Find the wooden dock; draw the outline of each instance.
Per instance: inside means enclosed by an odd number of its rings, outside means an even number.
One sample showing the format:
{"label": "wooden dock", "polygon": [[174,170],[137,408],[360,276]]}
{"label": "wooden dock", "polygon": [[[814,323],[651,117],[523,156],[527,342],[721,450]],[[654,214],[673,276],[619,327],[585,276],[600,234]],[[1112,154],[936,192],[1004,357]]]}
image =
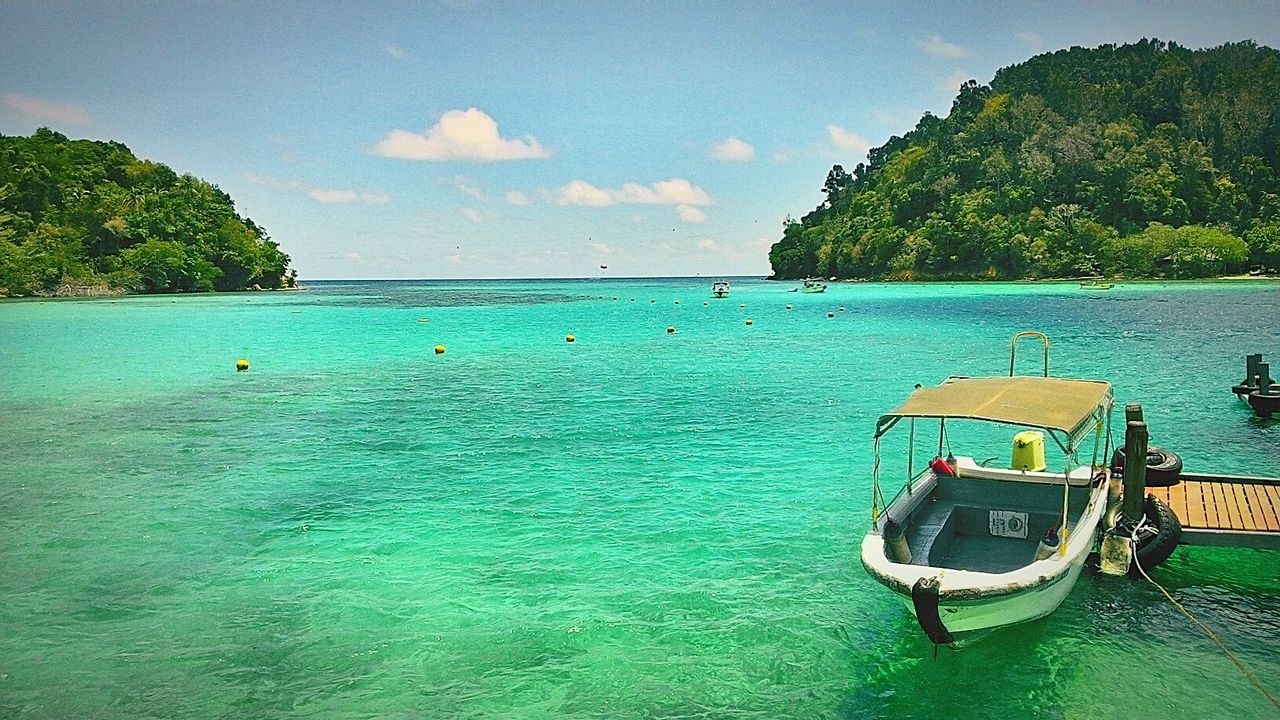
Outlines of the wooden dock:
{"label": "wooden dock", "polygon": [[1149,487],[1146,492],[1166,502],[1178,517],[1182,527],[1182,544],[1258,548],[1280,550],[1280,481],[1274,478],[1184,473],[1179,483],[1171,487]]}

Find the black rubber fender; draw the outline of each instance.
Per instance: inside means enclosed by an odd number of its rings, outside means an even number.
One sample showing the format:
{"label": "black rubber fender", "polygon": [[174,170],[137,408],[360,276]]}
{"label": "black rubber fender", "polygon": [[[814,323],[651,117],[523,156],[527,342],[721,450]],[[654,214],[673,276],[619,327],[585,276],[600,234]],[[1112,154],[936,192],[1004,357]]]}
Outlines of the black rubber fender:
{"label": "black rubber fender", "polygon": [[[1177,516],[1165,502],[1151,495],[1147,495],[1144,501],[1143,509],[1148,525],[1155,528],[1156,532],[1145,532],[1140,535],[1134,559],[1145,570],[1150,570],[1167,560],[1180,542],[1181,526]],[[1131,572],[1136,576],[1141,576],[1135,568]]]}
{"label": "black rubber fender", "polygon": [[940,577],[933,576],[920,578],[914,584],[911,591],[912,600],[918,623],[924,632],[935,645],[953,643],[954,637],[942,622],[939,616],[939,603]]}
{"label": "black rubber fender", "polygon": [[[1168,487],[1178,484],[1183,466],[1181,458],[1173,451],[1150,445],[1147,452],[1147,471],[1145,485],[1149,487]],[[1123,475],[1125,461],[1124,447],[1119,447],[1114,453],[1112,459],[1112,472]]]}

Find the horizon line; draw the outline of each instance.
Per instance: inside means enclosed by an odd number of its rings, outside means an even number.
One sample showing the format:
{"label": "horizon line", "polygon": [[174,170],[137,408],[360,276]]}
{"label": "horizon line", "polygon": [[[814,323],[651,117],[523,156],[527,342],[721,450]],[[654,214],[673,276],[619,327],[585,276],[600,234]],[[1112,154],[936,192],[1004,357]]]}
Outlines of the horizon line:
{"label": "horizon line", "polygon": [[471,277],[400,278],[297,278],[297,283],[312,282],[426,282],[449,281],[483,281],[506,280],[621,280],[644,279],[705,279],[718,277],[770,279],[764,274],[717,275],[702,275],[675,275],[593,276],[553,276],[535,277],[531,276],[511,277],[505,276]]}

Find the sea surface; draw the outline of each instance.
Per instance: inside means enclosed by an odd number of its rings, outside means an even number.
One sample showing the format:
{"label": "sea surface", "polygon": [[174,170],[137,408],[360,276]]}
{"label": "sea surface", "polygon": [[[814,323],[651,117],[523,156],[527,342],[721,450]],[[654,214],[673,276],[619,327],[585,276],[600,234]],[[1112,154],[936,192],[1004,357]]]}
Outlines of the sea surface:
{"label": "sea surface", "polygon": [[[710,279],[313,283],[304,292],[0,302],[0,717],[9,718],[1223,718],[1276,718],[1277,712],[1221,652],[1149,583],[1086,573],[1057,613],[936,654],[902,603],[863,572],[857,550],[870,521],[872,433],[877,415],[898,405],[916,383],[1008,371],[1010,335],[1037,328],[1052,338],[1051,373],[1112,380],[1118,403],[1142,402],[1155,444],[1180,452],[1189,470],[1280,475],[1280,422],[1262,423],[1228,389],[1243,378],[1245,353],[1264,352],[1280,371],[1280,287],[1276,283],[1122,284],[1109,291],[1085,291],[1073,284],[833,284],[825,294],[788,293],[794,284],[736,278],[729,299],[709,298]],[[1153,575],[1215,632],[1273,693],[1280,693],[1280,553],[1183,547]],[[1019,373],[1040,373],[1040,350],[1028,342],[1018,355]],[[885,470],[890,495],[903,472]]]}

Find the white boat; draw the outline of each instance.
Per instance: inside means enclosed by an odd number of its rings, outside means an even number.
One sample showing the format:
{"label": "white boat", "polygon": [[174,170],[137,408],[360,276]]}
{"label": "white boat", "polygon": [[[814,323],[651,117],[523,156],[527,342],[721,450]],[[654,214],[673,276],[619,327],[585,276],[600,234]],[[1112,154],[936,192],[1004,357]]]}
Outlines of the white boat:
{"label": "white boat", "polygon": [[801,291],[807,293],[823,293],[827,288],[827,283],[819,278],[808,278],[802,281]]}
{"label": "white boat", "polygon": [[715,298],[723,298],[729,296],[729,283],[726,281],[714,281],[712,287],[712,296]]}
{"label": "white boat", "polygon": [[[1071,591],[1095,542],[1108,500],[1108,477],[1105,465],[1110,449],[1109,422],[1113,399],[1111,385],[1103,381],[1051,378],[1047,376],[1047,337],[1045,341],[1046,376],[951,378],[936,387],[915,390],[901,407],[880,417],[876,427],[873,481],[872,527],[862,542],[861,561],[868,574],[901,597],[935,645],[953,642],[957,634],[1033,620],[1053,612]],[[1002,425],[1022,429],[1015,439],[1014,468],[987,467],[970,457],[940,457],[951,442],[947,432],[961,425],[965,438],[974,439]],[[910,428],[905,485],[881,513],[880,438],[905,419]],[[917,423],[937,420],[938,456],[919,474],[911,470]],[[1044,435],[1054,440],[1062,471],[1049,471],[1044,465]],[[1092,435],[1094,447],[1083,467],[1077,458]]]}

